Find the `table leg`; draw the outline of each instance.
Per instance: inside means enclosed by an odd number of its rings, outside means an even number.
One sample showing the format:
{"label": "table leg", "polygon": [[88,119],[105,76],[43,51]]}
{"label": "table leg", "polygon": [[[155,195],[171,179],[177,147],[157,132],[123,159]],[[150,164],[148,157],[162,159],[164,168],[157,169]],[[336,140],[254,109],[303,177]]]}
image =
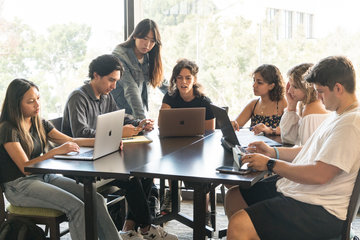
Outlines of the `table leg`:
{"label": "table leg", "polygon": [[206,193],[207,185],[205,184],[194,184],[194,200],[193,198],[194,203],[193,210],[194,218],[193,239],[205,239],[206,235],[206,230],[205,228],[206,224],[205,220],[206,214]]}
{"label": "table leg", "polygon": [[84,194],[85,216],[85,231],[86,239],[89,240],[97,240],[98,238],[97,227],[97,223],[96,219],[97,219],[96,197],[96,190],[95,179],[90,177],[85,179],[85,177],[80,179],[80,180],[84,185]]}

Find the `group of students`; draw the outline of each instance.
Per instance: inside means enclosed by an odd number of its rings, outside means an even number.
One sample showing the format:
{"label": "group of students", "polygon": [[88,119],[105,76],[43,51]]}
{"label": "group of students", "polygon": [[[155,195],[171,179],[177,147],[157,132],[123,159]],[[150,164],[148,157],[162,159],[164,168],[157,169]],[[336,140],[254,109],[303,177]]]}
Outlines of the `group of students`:
{"label": "group of students", "polygon": [[[276,66],[268,64],[261,65],[253,73],[253,92],[257,98],[249,102],[232,123],[235,129],[241,128],[251,119],[250,127],[255,134],[261,133],[281,135],[283,142],[297,144],[292,148],[272,148],[261,142],[250,144],[253,153],[245,155],[242,160],[255,170],[266,170],[276,173],[278,177],[263,181],[248,190],[234,187],[228,190],[225,203],[226,213],[229,219],[228,239],[322,239],[339,235],[344,220],[352,189],[360,164],[360,152],[356,146],[360,141],[360,122],[357,99],[355,93],[355,72],[350,61],[344,57],[327,57],[314,66],[307,63],[293,67],[288,73],[289,81],[286,86],[279,70]],[[85,239],[83,191],[82,186],[71,179],[53,174],[30,174],[24,171],[25,166],[51,158],[56,154],[63,154],[79,150],[79,146],[93,146],[96,129],[96,116],[121,109],[126,109],[127,116],[124,121],[123,136],[133,136],[144,130],[151,131],[154,127],[154,120],[145,118],[148,107],[148,85],[160,88],[165,94],[160,108],[206,107],[205,126],[206,130],[215,130],[215,118],[210,107],[211,100],[206,96],[197,80],[198,67],[194,62],[181,58],[174,67],[169,86],[164,83],[161,55],[161,37],[156,23],[148,18],[139,23],[127,41],[117,46],[112,54],[105,54],[94,59],[89,66],[89,81],[71,93],[65,106],[61,131],[54,128],[50,122],[40,118],[40,96],[38,87],[33,83],[24,79],[15,79],[8,86],[0,117],[0,180],[8,201],[17,206],[44,207],[60,210],[68,216],[71,239]],[[132,178],[128,180],[116,180],[111,183],[124,189],[129,206],[123,231],[118,233],[107,211],[104,198],[97,193],[98,229],[100,239],[178,239],[175,235],[168,233],[161,227],[152,225],[148,199],[154,179]],[[49,141],[58,145],[53,148],[49,148]]]}

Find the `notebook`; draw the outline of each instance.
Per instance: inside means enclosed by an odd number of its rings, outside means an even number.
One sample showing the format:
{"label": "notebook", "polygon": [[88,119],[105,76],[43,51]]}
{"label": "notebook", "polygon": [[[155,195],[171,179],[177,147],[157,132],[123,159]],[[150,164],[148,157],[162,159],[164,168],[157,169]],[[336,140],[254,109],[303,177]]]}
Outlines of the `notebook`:
{"label": "notebook", "polygon": [[240,131],[235,131],[227,114],[226,110],[215,105],[211,104],[211,108],[221,129],[223,136],[222,140],[221,140],[224,147],[231,151],[234,146],[239,145],[243,147],[247,147],[249,143],[257,141],[263,141],[271,146],[281,146],[282,144],[275,141],[265,136],[256,135],[252,132],[247,129],[240,129]]}
{"label": "notebook", "polygon": [[119,150],[119,145],[122,138],[122,133],[125,111],[124,109],[100,115],[97,118],[95,141],[94,148],[81,147],[79,153],[72,152],[67,154],[61,155],[55,155],[54,158],[76,160],[85,160],[92,161],[109,154]]}
{"label": "notebook", "polygon": [[180,108],[160,109],[159,116],[159,135],[162,137],[170,137],[189,136],[193,136],[204,135],[205,131],[205,110],[204,106],[199,108]]}
{"label": "notebook", "polygon": [[124,144],[131,143],[151,143],[152,141],[153,140],[145,136],[141,135],[138,136],[135,136],[122,138]]}

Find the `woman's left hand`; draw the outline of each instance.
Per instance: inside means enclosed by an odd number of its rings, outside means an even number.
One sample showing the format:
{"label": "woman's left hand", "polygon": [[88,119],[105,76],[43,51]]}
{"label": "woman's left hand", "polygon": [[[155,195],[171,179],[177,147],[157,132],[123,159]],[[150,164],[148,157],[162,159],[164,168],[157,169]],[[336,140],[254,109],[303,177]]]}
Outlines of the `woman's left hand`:
{"label": "woman's left hand", "polygon": [[253,154],[247,154],[243,156],[242,157],[242,162],[245,163],[247,162],[249,167],[258,171],[266,171],[267,169],[267,163],[269,159],[269,157],[261,154],[255,153]]}
{"label": "woman's left hand", "polygon": [[272,129],[271,128],[266,126],[265,124],[261,123],[260,123],[256,125],[252,128],[252,132],[253,130],[254,134],[258,134],[262,132],[264,132],[266,134],[270,134],[272,133]]}

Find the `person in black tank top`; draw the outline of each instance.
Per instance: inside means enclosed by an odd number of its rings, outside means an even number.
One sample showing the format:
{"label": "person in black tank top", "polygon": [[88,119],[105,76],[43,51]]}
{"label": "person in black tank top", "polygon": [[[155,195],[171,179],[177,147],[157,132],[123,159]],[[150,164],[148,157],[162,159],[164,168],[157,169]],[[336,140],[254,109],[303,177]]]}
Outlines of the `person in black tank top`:
{"label": "person in black tank top", "polygon": [[263,132],[266,134],[275,134],[279,135],[280,133],[279,125],[284,109],[287,105],[284,95],[285,91],[285,85],[280,70],[274,65],[265,64],[258,67],[253,73],[253,80],[254,82],[253,87],[254,95],[261,97],[257,99],[254,99],[248,104],[234,121],[232,121],[233,127],[237,130],[245,125],[251,119],[250,128],[256,134]]}

